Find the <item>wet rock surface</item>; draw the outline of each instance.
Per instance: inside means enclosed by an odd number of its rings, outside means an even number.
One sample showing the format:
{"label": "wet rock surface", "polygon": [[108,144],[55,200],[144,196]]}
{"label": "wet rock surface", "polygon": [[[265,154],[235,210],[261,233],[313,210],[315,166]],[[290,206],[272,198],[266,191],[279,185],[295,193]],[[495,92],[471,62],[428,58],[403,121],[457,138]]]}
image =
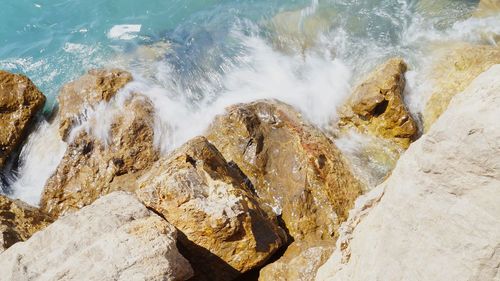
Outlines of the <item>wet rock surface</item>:
{"label": "wet rock surface", "polygon": [[345,218],[355,199],[361,192],[361,184],[352,174],[342,155],[333,143],[321,132],[302,118],[298,112],[286,104],[273,100],[265,100],[244,104],[239,104],[228,108],[226,113],[217,117],[207,132],[207,137],[221,152],[227,160],[236,163],[252,182],[261,204],[271,207],[279,214],[290,235],[296,240],[302,240],[307,237],[318,239],[330,239],[335,236],[337,227]]}
{"label": "wet rock surface", "polygon": [[403,95],[405,84],[405,79],[404,75],[407,68],[406,64],[401,58],[393,58],[384,63],[371,72],[365,80],[355,88],[352,94],[345,105],[339,113],[340,116],[339,127],[354,127],[364,133],[368,133],[374,136],[393,141],[403,148],[407,148],[418,132],[417,126],[406,106],[404,102]]}
{"label": "wet rock surface", "polygon": [[[69,211],[74,211],[84,206],[88,205],[101,196],[117,190],[134,191],[137,186],[137,179],[159,158],[159,153],[153,143],[153,107],[149,99],[140,95],[132,95],[124,104],[117,114],[112,116],[109,128],[105,129],[107,136],[103,139],[90,132],[83,130],[70,142],[65,154],[55,173],[47,181],[41,199],[41,208],[56,217]],[[100,118],[89,122],[104,122]]]}
{"label": "wet rock surface", "polygon": [[192,270],[188,262],[178,251],[176,245],[177,230],[166,221],[146,208],[133,196],[124,192],[117,192],[106,196],[77,212],[61,218],[26,241],[15,245],[0,255],[0,280],[186,280],[192,276]]}
{"label": "wet rock surface", "polygon": [[60,134],[63,139],[67,138],[72,128],[78,124],[79,120],[86,110],[90,109],[101,102],[108,102],[122,88],[129,82],[132,81],[132,75],[125,71],[118,69],[96,69],[90,71],[85,75],[74,81],[63,86],[58,96],[59,110],[58,114],[60,118]]}
{"label": "wet rock surface", "polygon": [[233,163],[228,163],[216,148],[202,136],[191,140],[165,158],[160,159],[140,180],[140,188],[136,192],[137,196],[150,208],[160,214],[180,231],[180,243],[183,249],[183,253],[191,262],[196,272],[195,280],[233,280],[240,274],[264,264],[267,259],[286,241],[285,232],[278,227],[275,218],[269,217],[259,206],[249,181]]}
{"label": "wet rock surface", "polygon": [[38,209],[27,204],[19,200],[14,200],[0,194],[0,253],[19,241],[25,241],[38,231],[44,228],[51,223],[53,219]]}
{"label": "wet rock surface", "polygon": [[24,140],[30,125],[32,124],[38,111],[42,109],[46,99],[44,95],[40,92],[30,79],[23,75],[15,74],[0,70],[0,162],[0,169],[4,166],[11,155],[21,144]]}

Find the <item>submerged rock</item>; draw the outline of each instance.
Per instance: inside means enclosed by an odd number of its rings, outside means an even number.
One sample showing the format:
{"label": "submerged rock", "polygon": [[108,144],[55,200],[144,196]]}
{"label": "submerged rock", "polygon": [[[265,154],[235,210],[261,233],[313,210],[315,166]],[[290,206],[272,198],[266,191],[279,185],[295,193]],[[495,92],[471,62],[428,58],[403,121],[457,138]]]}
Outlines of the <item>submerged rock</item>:
{"label": "submerged rock", "polygon": [[200,137],[188,142],[165,158],[160,159],[140,180],[140,188],[136,192],[138,196],[147,206],[160,214],[176,227],[181,232],[180,240],[186,256],[191,262],[196,272],[196,280],[232,280],[242,273],[261,265],[284,243],[285,235],[274,219],[266,214],[258,205],[249,182],[235,165],[226,161],[217,149],[204,138]]}
{"label": "submerged rock", "polygon": [[385,139],[393,141],[402,147],[407,148],[418,132],[417,126],[406,106],[403,99],[403,93],[405,85],[405,80],[404,75],[407,67],[403,60],[399,58],[393,58],[376,68],[362,83],[357,86],[346,104],[339,113],[340,116],[339,127],[354,127],[363,132]]}
{"label": "submerged rock", "polygon": [[53,221],[49,216],[38,209],[27,204],[19,200],[12,200],[0,194],[0,252],[1,252],[18,242],[27,240],[29,238],[36,232],[44,228]]}
{"label": "submerged rock", "polygon": [[302,240],[307,237],[318,239],[330,239],[335,236],[337,228],[346,217],[356,198],[361,192],[362,186],[353,175],[337,147],[321,132],[302,118],[292,107],[278,101],[269,100],[235,105],[228,108],[226,114],[218,116],[207,132],[207,137],[221,152],[228,161],[236,163],[251,181],[261,202],[273,208],[276,214],[280,215],[290,235],[296,240]]}
{"label": "submerged rock", "polygon": [[11,153],[17,149],[24,140],[29,127],[32,123],[37,112],[42,109],[46,99],[44,95],[40,92],[30,79],[23,75],[15,74],[0,70],[0,161],[0,169],[4,166]]}
{"label": "submerged rock", "polygon": [[349,219],[343,226],[335,252],[319,271],[316,280],[455,280],[497,280],[500,275],[500,204],[500,130],[498,125],[500,101],[500,65],[496,65],[480,76],[463,92],[454,97],[447,109],[426,134],[412,145],[400,159],[390,178],[358,202]]}
{"label": "submerged rock", "polygon": [[314,241],[311,243],[304,241],[299,241],[291,244],[287,249],[284,255],[277,261],[264,267],[260,272],[259,281],[311,281],[315,280],[316,273],[319,267],[324,264],[333,251],[335,245],[333,241]]}
{"label": "submerged rock", "polygon": [[66,139],[70,131],[78,122],[87,109],[89,109],[101,102],[108,102],[123,87],[132,80],[132,75],[125,71],[117,69],[105,70],[107,69],[99,69],[97,70],[91,70],[85,75],[74,81],[63,86],[58,96],[59,110],[58,114],[60,118],[60,133],[62,138]]}
{"label": "submerged rock", "polygon": [[432,92],[423,113],[424,121],[424,130],[428,131],[431,126],[446,109],[451,99],[457,94],[461,92],[480,74],[485,71],[493,65],[500,63],[500,48],[492,46],[482,45],[472,45],[463,43],[450,46],[443,46],[437,49],[434,62],[431,73]]}
{"label": "submerged rock", "polygon": [[100,199],[79,211],[61,218],[25,242],[18,243],[0,255],[0,280],[156,280],[186,280],[192,276],[192,270],[188,262],[176,249],[176,229],[162,218],[150,211],[131,195],[121,192],[116,192]]}
{"label": "submerged rock", "polygon": [[[112,116],[109,128],[103,128],[107,135],[104,140],[95,136],[92,132],[81,131],[69,145],[63,158],[56,171],[47,181],[41,199],[41,208],[55,217],[68,211],[73,211],[90,204],[101,196],[117,190],[134,191],[137,187],[136,180],[159,158],[159,153],[153,143],[153,107],[149,99],[140,95],[132,95],[124,104],[116,115]],[[89,122],[104,122],[105,116],[97,116],[97,120],[92,120]]]}
{"label": "submerged rock", "polygon": [[293,53],[298,51],[303,52],[312,47],[316,44],[319,36],[333,27],[333,19],[339,14],[334,10],[328,6],[316,10],[310,7],[304,10],[287,11],[281,12],[274,16],[266,25],[272,35],[273,43],[277,49]]}

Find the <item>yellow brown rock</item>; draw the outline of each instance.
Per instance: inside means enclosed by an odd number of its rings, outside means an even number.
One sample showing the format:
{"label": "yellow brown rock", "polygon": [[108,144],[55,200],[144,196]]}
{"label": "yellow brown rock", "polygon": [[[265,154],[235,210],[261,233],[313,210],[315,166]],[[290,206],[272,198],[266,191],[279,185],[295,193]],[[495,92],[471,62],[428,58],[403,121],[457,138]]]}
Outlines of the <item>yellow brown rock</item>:
{"label": "yellow brown rock", "polygon": [[232,280],[242,273],[262,265],[285,241],[285,234],[273,217],[268,217],[258,204],[249,181],[233,163],[228,163],[216,148],[202,136],[191,140],[165,158],[161,158],[139,181],[140,188],[136,191],[138,198],[148,207],[160,214],[180,231],[180,242],[184,250],[183,254],[191,263],[196,273],[195,280]]}
{"label": "yellow brown rock", "polygon": [[136,179],[158,159],[159,153],[153,144],[153,107],[149,99],[140,95],[133,95],[125,104],[118,114],[113,117],[109,132],[109,136],[106,142],[90,133],[83,131],[70,143],[64,156],[55,173],[50,177],[45,186],[41,201],[41,208],[52,215],[57,216],[68,211],[73,211],[90,204],[101,196],[117,190],[133,191],[136,187]]}
{"label": "yellow brown rock", "polygon": [[316,241],[312,243],[305,241],[299,241],[291,244],[287,249],[285,253],[279,260],[264,267],[260,272],[259,281],[314,281],[318,270],[327,260],[335,248],[335,243],[332,241]]}
{"label": "yellow brown rock", "polygon": [[30,79],[25,76],[17,74],[13,74],[5,71],[0,71],[0,163],[0,169],[4,166],[11,153],[17,149],[25,138],[28,128],[32,123],[36,114],[44,105],[46,98],[37,88]]}
{"label": "yellow brown rock", "polygon": [[27,204],[19,200],[12,200],[0,194],[0,252],[4,251],[15,243],[26,240],[32,236],[36,232],[44,228],[53,221],[47,214],[45,214],[38,209]]}
{"label": "yellow brown rock", "polygon": [[290,234],[295,240],[302,240],[307,237],[318,239],[330,239],[335,236],[338,226],[346,217],[356,198],[362,191],[361,185],[351,172],[339,150],[323,133],[303,119],[301,115],[291,107],[278,101],[264,100],[245,104],[239,104],[228,108],[226,114],[218,116],[207,132],[207,137],[221,152],[228,161],[236,163],[251,181],[262,204],[272,207],[275,212],[280,215]]}
{"label": "yellow brown rock", "polygon": [[107,102],[126,84],[132,80],[132,75],[125,71],[117,69],[105,70],[107,69],[99,69],[97,70],[91,70],[85,75],[74,81],[63,86],[58,96],[60,123],[60,133],[62,138],[66,139],[71,129],[77,123],[80,116],[85,113],[86,109],[91,108],[103,101]]}
{"label": "yellow brown rock", "polygon": [[416,135],[418,131],[416,124],[405,106],[403,99],[403,92],[405,85],[405,81],[404,74],[407,67],[403,60],[398,58],[393,58],[381,65],[376,69],[360,84],[355,89],[345,106],[341,109],[339,127],[355,127],[362,132],[368,133],[378,137],[391,140],[403,147],[407,148]]}
{"label": "yellow brown rock", "polygon": [[498,15],[500,12],[500,0],[480,0],[477,9],[474,14],[475,17],[485,17],[494,15]]}
{"label": "yellow brown rock", "polygon": [[446,109],[449,103],[454,96],[464,90],[478,75],[487,70],[492,66],[500,63],[500,48],[492,46],[482,45],[474,45],[461,43],[450,46],[446,45],[437,47],[435,53],[435,59],[432,67],[431,74],[432,92],[423,113],[424,125],[424,130],[428,131],[432,125]]}

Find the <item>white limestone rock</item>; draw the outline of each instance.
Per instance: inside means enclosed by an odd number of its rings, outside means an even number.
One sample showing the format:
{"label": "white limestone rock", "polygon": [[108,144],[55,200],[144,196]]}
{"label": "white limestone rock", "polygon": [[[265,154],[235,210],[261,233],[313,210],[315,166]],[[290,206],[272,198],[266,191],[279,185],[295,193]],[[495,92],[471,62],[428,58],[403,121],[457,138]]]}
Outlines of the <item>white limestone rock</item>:
{"label": "white limestone rock", "polygon": [[360,199],[344,225],[334,253],[318,272],[316,280],[408,280],[451,280],[455,281],[468,280],[500,280],[500,65],[496,65],[481,75],[462,93],[454,97],[448,108],[427,134],[412,145],[399,161],[391,177],[384,183]]}
{"label": "white limestone rock", "polygon": [[116,192],[101,198],[77,212],[61,218],[42,231],[37,233],[25,242],[17,243],[0,255],[0,280],[31,280],[35,281],[50,280],[186,280],[192,276],[191,266],[178,251],[176,247],[176,229],[165,220],[150,211],[133,196],[124,192]]}

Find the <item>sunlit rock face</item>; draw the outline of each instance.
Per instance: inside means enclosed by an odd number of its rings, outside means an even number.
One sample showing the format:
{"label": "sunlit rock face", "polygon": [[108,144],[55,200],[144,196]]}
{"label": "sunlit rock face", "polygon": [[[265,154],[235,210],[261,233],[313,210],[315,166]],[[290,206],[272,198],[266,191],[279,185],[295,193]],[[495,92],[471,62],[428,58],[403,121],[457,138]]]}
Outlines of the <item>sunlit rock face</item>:
{"label": "sunlit rock face", "polygon": [[500,131],[498,127],[500,99],[500,65],[496,65],[475,79],[464,91],[453,98],[447,109],[425,135],[413,144],[400,159],[390,178],[367,195],[360,198],[346,223],[342,227],[335,252],[318,272],[315,280],[497,280],[499,275],[500,207],[498,203],[500,199]]}
{"label": "sunlit rock face", "polygon": [[151,101],[146,97],[139,94],[133,94],[125,96],[116,96],[117,92],[132,78],[129,73],[118,70],[95,70],[79,79],[64,86],[59,97],[61,104],[55,120],[60,123],[61,136],[66,138],[68,145],[66,152],[55,172],[47,181],[41,199],[41,208],[55,217],[69,211],[73,211],[90,204],[102,195],[118,190],[135,191],[137,178],[159,158],[159,152],[154,146],[153,126],[154,120],[154,110]]}
{"label": "sunlit rock face", "polygon": [[193,272],[188,262],[178,251],[176,246],[177,230],[164,219],[150,211],[133,196],[124,192],[116,192],[99,199],[91,205],[58,220],[26,241],[18,243],[0,255],[0,280],[147,280],[186,280],[192,276]]}
{"label": "sunlit rock face", "polygon": [[433,55],[435,58],[429,77],[432,88],[429,99],[423,113],[424,125],[424,130],[428,131],[432,125],[446,109],[451,99],[457,94],[463,91],[477,76],[491,67],[492,65],[500,63],[500,47],[481,45],[474,45],[463,43],[456,44],[451,44],[441,45],[436,48]]}
{"label": "sunlit rock face", "polygon": [[362,132],[367,133],[381,138],[390,140],[404,148],[407,148],[418,132],[417,126],[409,112],[404,102],[403,95],[405,84],[405,79],[404,75],[407,67],[404,61],[399,58],[393,58],[379,66],[371,73],[355,89],[345,105],[339,113],[340,116],[339,127],[355,127]]}
{"label": "sunlit rock face", "polygon": [[24,140],[29,127],[34,121],[36,113],[43,108],[46,98],[37,88],[30,79],[25,76],[11,73],[0,70],[0,162],[0,169],[4,166],[11,155],[20,145]]}
{"label": "sunlit rock face", "polygon": [[336,142],[350,162],[357,176],[363,180],[368,188],[372,188],[383,181],[390,173],[401,154],[417,136],[418,128],[404,101],[405,75],[407,67],[405,62],[399,58],[392,58],[377,67],[365,77],[360,79],[362,82],[358,84],[339,111],[339,119],[334,126],[340,128],[336,134]]}
{"label": "sunlit rock face", "polygon": [[196,272],[195,280],[233,280],[240,274],[264,264],[268,258],[286,242],[285,232],[280,228],[274,216],[270,216],[260,208],[250,182],[241,172],[234,163],[228,163],[216,148],[202,136],[191,140],[165,158],[160,159],[141,179],[136,194],[147,206],[163,216],[180,231],[180,242],[184,249],[183,253],[191,262]]}
{"label": "sunlit rock face", "polygon": [[[153,108],[151,103],[146,97],[139,95],[134,95],[126,101],[117,114],[111,117],[110,126],[104,129],[107,136],[104,140],[85,130],[80,131],[69,144],[65,154],[56,171],[47,181],[41,199],[41,208],[56,217],[68,211],[73,211],[90,204],[101,196],[117,190],[134,191],[137,187],[136,180],[159,158],[159,153],[153,143]],[[89,122],[103,122],[103,116],[98,116],[96,120]]]}
{"label": "sunlit rock face", "polygon": [[71,130],[80,120],[86,112],[88,110],[94,107],[101,102],[108,102],[112,97],[116,95],[119,90],[132,80],[132,75],[125,71],[117,69],[99,69],[95,70],[91,70],[85,75],[74,81],[63,86],[58,96],[59,110],[58,114],[60,118],[60,133],[62,138],[66,139]]}
{"label": "sunlit rock face", "polygon": [[0,194],[0,252],[1,252],[18,242],[27,240],[30,237],[36,232],[44,228],[54,220],[38,209],[18,200],[13,200]]}
{"label": "sunlit rock face", "polygon": [[337,228],[346,217],[356,197],[361,193],[362,187],[358,180],[354,177],[339,150],[323,133],[309,123],[292,107],[275,100],[262,100],[246,104],[240,104],[229,107],[226,113],[217,117],[207,132],[207,138],[218,148],[228,161],[235,162],[250,179],[261,202],[273,208],[276,213],[280,215],[290,235],[298,241],[308,237],[313,237],[317,239],[329,239],[335,236]]}

